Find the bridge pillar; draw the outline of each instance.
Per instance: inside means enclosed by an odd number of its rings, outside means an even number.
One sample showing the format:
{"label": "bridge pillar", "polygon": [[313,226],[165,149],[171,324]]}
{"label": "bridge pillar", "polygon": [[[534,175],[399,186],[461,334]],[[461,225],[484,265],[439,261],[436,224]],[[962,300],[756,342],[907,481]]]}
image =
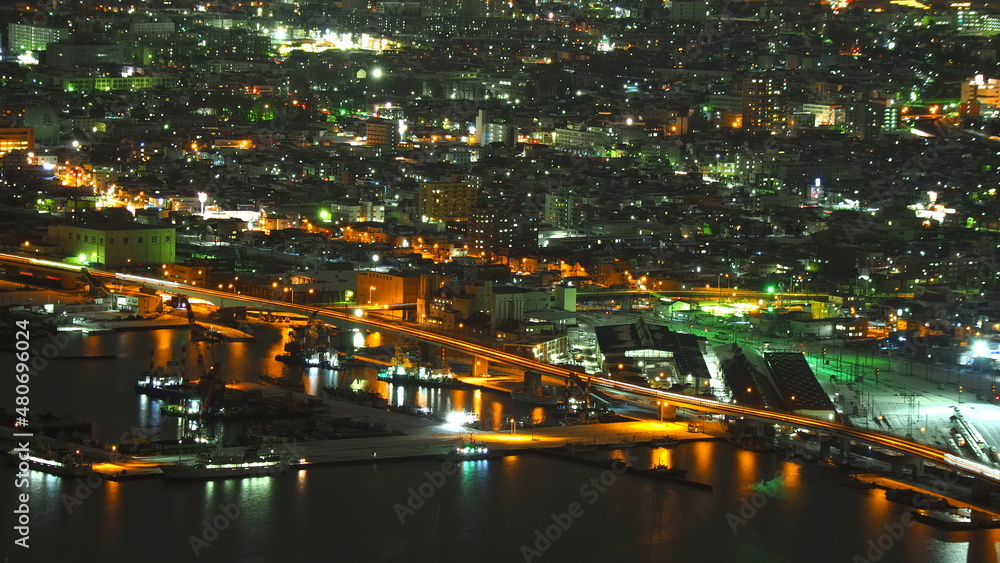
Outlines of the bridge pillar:
{"label": "bridge pillar", "polygon": [[633,307],[633,302],[634,302],[633,298],[629,297],[624,297],[621,301],[621,311],[631,311]]}
{"label": "bridge pillar", "polygon": [[911,477],[916,478],[924,474],[924,463],[923,459],[907,455],[900,455],[898,456],[893,456],[891,460],[891,473],[893,477],[903,477],[906,466],[912,466],[912,473]]}
{"label": "bridge pillar", "polygon": [[733,435],[735,440],[739,442],[746,440],[755,440],[761,437],[763,432],[762,425],[758,420],[742,418],[729,421],[728,431]]}
{"label": "bridge pillar", "polygon": [[971,494],[972,499],[977,500],[989,500],[993,485],[990,481],[981,477],[973,477],[972,483]]}
{"label": "bridge pillar", "polygon": [[894,477],[902,477],[903,473],[903,467],[908,456],[892,456],[891,461],[891,475]]}
{"label": "bridge pillar", "polygon": [[840,438],[838,441],[838,461],[841,463],[848,463],[850,456],[850,438]]}
{"label": "bridge pillar", "polygon": [[[419,352],[420,361],[425,362],[435,360],[435,350],[437,347],[428,342],[417,340],[416,342]],[[436,362],[433,367],[440,367]]]}
{"label": "bridge pillar", "polygon": [[677,421],[677,407],[668,403],[663,403],[658,405],[658,414],[659,420],[664,421]]}
{"label": "bridge pillar", "polygon": [[342,330],[338,333],[339,341],[339,345],[337,348],[347,354],[352,354],[356,347],[355,344],[356,332],[352,330]]}
{"label": "bridge pillar", "polygon": [[471,376],[476,377],[484,377],[488,376],[489,361],[488,359],[475,356],[472,361],[472,371]]}
{"label": "bridge pillar", "polygon": [[232,323],[238,321],[246,321],[246,306],[231,306],[229,307],[220,307],[219,312],[219,318],[222,323]]}
{"label": "bridge pillar", "polygon": [[821,436],[819,443],[819,458],[823,460],[831,458],[831,446],[832,442],[829,436]]}

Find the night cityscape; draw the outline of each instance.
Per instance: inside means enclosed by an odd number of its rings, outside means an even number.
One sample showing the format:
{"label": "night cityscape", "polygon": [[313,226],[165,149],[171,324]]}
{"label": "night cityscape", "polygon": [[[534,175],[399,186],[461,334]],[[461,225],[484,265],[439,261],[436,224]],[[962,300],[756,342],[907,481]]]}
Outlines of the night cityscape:
{"label": "night cityscape", "polygon": [[1000,561],[1000,8],[981,1],[602,0],[571,2],[351,0],[161,1],[33,0],[0,4],[0,371],[0,430],[4,563],[76,561],[365,562],[971,562]]}

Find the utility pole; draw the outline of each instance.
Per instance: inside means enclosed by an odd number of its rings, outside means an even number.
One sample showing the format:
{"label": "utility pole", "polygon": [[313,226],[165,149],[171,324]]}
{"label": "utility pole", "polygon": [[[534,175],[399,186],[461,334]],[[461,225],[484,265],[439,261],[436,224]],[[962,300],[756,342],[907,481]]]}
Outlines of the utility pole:
{"label": "utility pole", "polygon": [[907,431],[906,436],[912,439],[912,428],[915,412],[919,413],[919,409],[915,407],[916,399],[921,394],[915,393],[901,393],[900,396],[904,397],[908,404],[907,425]]}

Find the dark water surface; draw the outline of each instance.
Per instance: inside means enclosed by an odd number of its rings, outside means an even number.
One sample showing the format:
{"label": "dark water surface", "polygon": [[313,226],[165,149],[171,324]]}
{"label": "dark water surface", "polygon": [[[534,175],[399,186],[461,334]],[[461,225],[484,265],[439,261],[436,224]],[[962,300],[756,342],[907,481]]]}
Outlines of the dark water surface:
{"label": "dark water surface", "polygon": [[[919,525],[899,525],[907,509],[886,500],[881,490],[855,490],[839,485],[834,470],[788,463],[778,456],[735,449],[726,443],[688,443],[669,450],[639,448],[615,454],[634,456],[636,465],[664,464],[689,469],[689,478],[716,486],[712,493],[557,460],[528,456],[462,463],[453,475],[437,475],[441,462],[412,462],[290,471],[280,476],[209,482],[168,483],[159,479],[88,484],[30,471],[31,550],[14,547],[15,468],[0,467],[0,504],[3,508],[0,552],[11,561],[175,562],[179,561],[280,562],[319,561],[556,562],[679,561],[707,562],[838,561],[931,562],[997,561],[1000,531],[946,532]],[[32,412],[46,410],[93,422],[95,439],[115,443],[129,427],[168,428],[177,422],[161,420],[157,408],[132,390],[138,374],[147,366],[150,348],[161,362],[188,339],[184,331],[155,331],[72,338],[64,354],[119,354],[119,360],[54,362],[32,379]],[[217,345],[214,357],[223,363],[227,380],[254,381],[263,368],[272,375],[298,372],[270,359],[281,350],[282,334],[276,330],[259,330],[257,343]],[[466,391],[405,390],[407,402],[421,394],[442,408],[477,409],[489,421],[514,408],[505,398]],[[308,383],[346,385],[357,376],[315,371]],[[773,498],[750,488],[761,480],[778,479]],[[0,407],[13,408],[13,384],[0,387]],[[11,354],[0,354],[0,369],[13,374]]]}

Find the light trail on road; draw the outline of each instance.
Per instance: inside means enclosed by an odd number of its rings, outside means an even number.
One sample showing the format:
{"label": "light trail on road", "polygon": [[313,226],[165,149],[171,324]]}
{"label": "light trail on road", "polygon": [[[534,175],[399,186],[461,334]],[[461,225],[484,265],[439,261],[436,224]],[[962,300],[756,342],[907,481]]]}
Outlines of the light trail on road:
{"label": "light trail on road", "polygon": [[[370,328],[394,332],[469,353],[490,360],[557,377],[573,379],[590,385],[698,411],[776,422],[811,429],[892,449],[995,482],[1000,482],[1000,472],[995,468],[954,456],[947,452],[884,433],[845,426],[839,423],[768,410],[752,408],[642,387],[538,361],[480,344],[392,322],[356,315],[352,312],[321,306],[311,306],[236,294],[135,275],[87,269],[93,277],[136,283],[174,293],[181,293],[200,298],[212,297],[229,301],[260,305],[296,313],[308,317],[316,313],[318,319],[342,323],[351,323]],[[32,263],[32,259],[0,253],[0,258]],[[52,262],[43,266],[56,267],[57,263]]]}

